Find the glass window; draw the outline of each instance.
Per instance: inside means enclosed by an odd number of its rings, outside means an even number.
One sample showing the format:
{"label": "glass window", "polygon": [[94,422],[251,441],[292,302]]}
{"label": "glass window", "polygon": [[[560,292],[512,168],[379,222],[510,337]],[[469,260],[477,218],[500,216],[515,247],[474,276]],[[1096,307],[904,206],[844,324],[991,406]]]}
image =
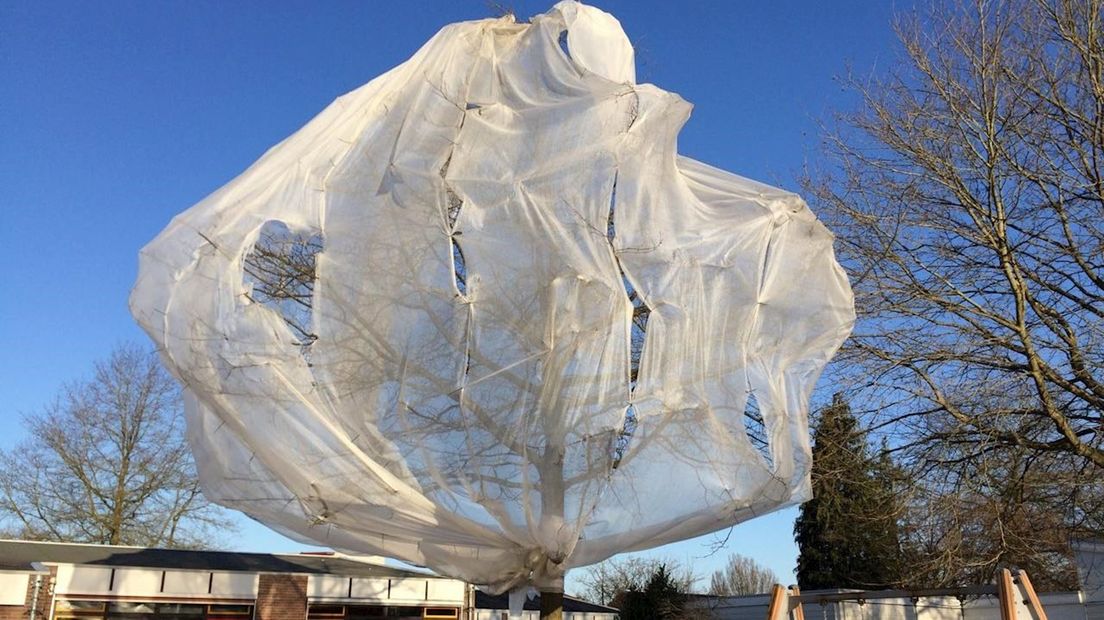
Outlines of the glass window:
{"label": "glass window", "polygon": [[127,614],[132,613],[155,613],[155,603],[139,602],[116,602],[107,604],[107,611],[110,613],[123,613]]}
{"label": "glass window", "polygon": [[108,602],[59,599],[56,605],[55,620],[249,620],[253,613],[253,605],[229,604],[165,603],[158,603],[146,601],[120,601]]}
{"label": "glass window", "polygon": [[57,620],[102,620],[106,607],[106,603],[101,601],[71,600],[60,599],[56,601],[54,618]]}
{"label": "glass window", "polygon": [[201,604],[165,603],[157,605],[157,612],[161,615],[200,616],[204,615],[206,610],[206,606]]}
{"label": "glass window", "polygon": [[346,620],[423,620],[423,608],[410,606],[351,606],[346,606]]}
{"label": "glass window", "polygon": [[222,605],[209,605],[207,610],[206,620],[248,620],[253,617],[254,607],[251,605],[232,605],[224,604]]}
{"label": "glass window", "polygon": [[106,603],[99,601],[68,600],[57,600],[56,608],[60,611],[104,611]]}
{"label": "glass window", "polygon": [[251,616],[253,612],[253,605],[213,605],[208,605],[208,614],[220,616]]}

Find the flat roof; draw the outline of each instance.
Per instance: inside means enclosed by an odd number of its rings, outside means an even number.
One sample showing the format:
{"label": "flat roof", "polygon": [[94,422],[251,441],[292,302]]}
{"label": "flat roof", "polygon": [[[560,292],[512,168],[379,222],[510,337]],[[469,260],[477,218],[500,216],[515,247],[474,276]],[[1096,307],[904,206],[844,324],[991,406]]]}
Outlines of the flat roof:
{"label": "flat roof", "polygon": [[437,577],[436,575],[366,562],[339,555],[313,553],[291,554],[252,553],[248,552],[152,548],[72,543],[42,542],[0,539],[0,570],[34,571],[33,563],[52,563],[128,567],[245,572],[316,574],[356,577],[413,578]]}

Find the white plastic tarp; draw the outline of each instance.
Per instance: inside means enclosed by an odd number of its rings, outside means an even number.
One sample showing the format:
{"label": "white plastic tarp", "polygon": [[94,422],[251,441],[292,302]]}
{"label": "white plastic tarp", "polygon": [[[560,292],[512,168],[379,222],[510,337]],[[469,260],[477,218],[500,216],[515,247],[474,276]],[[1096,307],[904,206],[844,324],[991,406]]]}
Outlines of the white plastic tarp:
{"label": "white plastic tarp", "polygon": [[559,584],[567,568],[713,531],[808,498],[807,399],[816,379],[853,324],[853,301],[846,277],[833,257],[832,237],[797,196],[677,155],[676,138],[692,107],[673,93],[635,82],[632,48],[616,18],[569,0],[524,24],[510,17],[449,25],[407,62],[338,100],[230,183],[179,216],[143,250],[131,308],[186,388],[189,434],[206,496],[291,536],[340,549],[395,557],[498,590]]}

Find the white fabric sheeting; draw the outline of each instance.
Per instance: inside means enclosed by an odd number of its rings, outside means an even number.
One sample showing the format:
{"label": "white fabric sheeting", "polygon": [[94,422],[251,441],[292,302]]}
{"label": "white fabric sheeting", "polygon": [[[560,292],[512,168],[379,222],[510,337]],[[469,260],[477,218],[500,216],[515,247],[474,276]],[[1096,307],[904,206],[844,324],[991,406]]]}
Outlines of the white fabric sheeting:
{"label": "white fabric sheeting", "polygon": [[[676,138],[691,109],[679,96],[635,81],[631,47],[616,18],[568,0],[524,25],[507,18],[448,25],[407,62],[340,99],[233,181],[181,215],[143,250],[131,304],[134,316],[161,348],[167,364],[186,387],[189,433],[206,496],[298,538],[349,551],[392,556],[498,590],[558,584],[567,568],[720,529],[808,497],[807,399],[819,373],[852,327],[853,302],[846,277],[833,257],[831,236],[797,196],[676,155]],[[288,235],[319,240],[304,340],[278,305],[259,302],[245,265],[263,231],[275,223]],[[626,285],[650,308],[637,382],[630,381],[632,306]],[[770,458],[755,448],[744,429],[750,394],[763,417]]]}

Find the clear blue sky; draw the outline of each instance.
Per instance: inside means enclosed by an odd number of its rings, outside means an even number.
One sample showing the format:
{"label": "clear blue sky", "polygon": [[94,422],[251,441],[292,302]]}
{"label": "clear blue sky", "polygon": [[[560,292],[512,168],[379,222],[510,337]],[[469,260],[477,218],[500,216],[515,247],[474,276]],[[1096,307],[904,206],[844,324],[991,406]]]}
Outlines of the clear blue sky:
{"label": "clear blue sky", "polygon": [[[373,2],[146,1],[68,2],[0,0],[0,449],[23,437],[19,414],[41,408],[64,381],[82,376],[119,341],[146,341],[129,316],[126,303],[139,249],[178,213],[234,177],[271,146],[294,131],[334,99],[408,58],[423,42],[448,22],[489,17],[496,11],[484,0]],[[638,78],[680,94],[696,107],[679,140],[680,152],[728,170],[791,189],[804,164],[817,160],[819,122],[854,101],[834,79],[851,69],[860,74],[892,64],[898,53],[890,25],[895,7],[887,0],[796,0],[693,3],[595,0],[596,5],[615,14],[638,49]],[[796,551],[790,529],[797,510],[788,510],[736,527],[723,551],[706,558],[712,536],[663,548],[656,553],[691,562],[706,575],[731,551],[751,556],[791,581]],[[292,550],[300,547],[256,524],[243,523],[241,534],[227,543],[244,550]],[[502,0],[521,20],[545,11],[552,2]],[[817,393],[822,401],[832,387],[822,385]]]}

